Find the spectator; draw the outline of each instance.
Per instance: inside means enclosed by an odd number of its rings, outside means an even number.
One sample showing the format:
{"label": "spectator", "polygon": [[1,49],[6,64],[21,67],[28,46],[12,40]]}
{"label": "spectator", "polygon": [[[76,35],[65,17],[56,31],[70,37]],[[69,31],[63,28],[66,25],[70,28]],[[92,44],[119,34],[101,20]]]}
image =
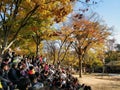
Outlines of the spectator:
{"label": "spectator", "polygon": [[18,89],[21,90],[29,90],[30,86],[30,82],[31,83],[29,79],[30,78],[21,78],[18,84]]}
{"label": "spectator", "polygon": [[[12,90],[14,89],[14,85],[17,84],[19,90],[41,90],[42,88],[46,88],[42,90],[48,90],[49,87],[50,89],[51,90],[56,90],[60,89],[61,90],[91,90],[91,88],[90,86],[80,85],[77,78],[74,78],[69,71],[71,70],[65,68],[61,68],[60,63],[60,61],[57,62],[57,66],[56,67],[53,65],[51,64],[50,66],[47,62],[46,64],[46,59],[44,62],[44,58],[42,56],[35,58],[36,57],[31,58],[27,57],[23,57],[23,59],[15,59],[15,55],[13,53],[14,58],[16,61],[21,60],[21,62],[15,63],[9,60],[9,57],[8,59],[4,59],[1,65],[0,74],[1,84],[0,88],[3,88],[4,90],[8,90],[8,87]],[[9,64],[12,65],[9,71]]]}
{"label": "spectator", "polygon": [[11,67],[8,73],[8,76],[10,80],[11,80],[13,84],[17,84],[17,83],[19,79],[17,67],[18,66],[17,63],[13,63],[12,65],[12,69]]}
{"label": "spectator", "polygon": [[28,74],[31,75],[35,74],[35,71],[33,66],[30,66],[29,69]]}
{"label": "spectator", "polygon": [[32,87],[34,90],[38,89],[36,90],[39,90],[44,87],[43,83],[39,82],[38,81],[36,75],[34,75],[32,83]]}
{"label": "spectator", "polygon": [[12,82],[9,80],[8,76],[8,72],[9,68],[8,64],[3,63],[1,64],[0,77],[1,83],[3,87],[4,90],[8,90],[8,86],[9,86],[10,90],[14,90]]}
{"label": "spectator", "polygon": [[43,63],[43,57],[42,54],[39,58],[40,64]]}
{"label": "spectator", "polygon": [[12,59],[13,55],[12,57],[12,50],[9,48],[7,52],[5,54],[3,58],[7,58]]}

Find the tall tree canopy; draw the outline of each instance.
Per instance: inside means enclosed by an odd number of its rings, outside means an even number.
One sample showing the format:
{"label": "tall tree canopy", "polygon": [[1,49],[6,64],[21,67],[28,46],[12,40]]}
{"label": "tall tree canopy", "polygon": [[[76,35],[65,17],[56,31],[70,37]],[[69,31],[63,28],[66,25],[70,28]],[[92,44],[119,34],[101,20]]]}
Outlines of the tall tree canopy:
{"label": "tall tree canopy", "polygon": [[[52,22],[57,22],[57,23],[62,21],[65,16],[69,14],[72,10],[72,2],[74,1],[68,0],[0,0],[0,35],[0,42],[1,46],[0,50],[1,54],[3,54],[5,50],[9,48],[16,40],[19,33],[23,30],[25,30],[26,29],[22,29],[28,24],[30,20],[34,20],[33,21],[37,19],[38,20],[51,19]],[[37,18],[34,17],[38,16],[37,17]],[[27,33],[27,30],[26,31]]]}
{"label": "tall tree canopy", "polygon": [[[79,63],[80,72],[80,76],[81,76],[82,64],[83,61],[86,53],[87,53],[89,49],[94,48],[95,45],[104,44],[106,40],[110,34],[110,27],[109,29],[106,25],[102,24],[104,25],[100,24],[97,20],[96,22],[88,20],[84,18],[83,19],[79,18],[81,16],[77,14],[78,15],[73,16],[76,18],[73,18],[73,23],[72,21],[71,25],[69,25],[63,28],[65,32],[66,30],[69,34],[68,33],[69,37],[66,38],[69,39],[70,42],[74,42],[72,44],[72,48],[73,46],[75,50],[78,55]],[[62,38],[64,38],[63,36]]]}

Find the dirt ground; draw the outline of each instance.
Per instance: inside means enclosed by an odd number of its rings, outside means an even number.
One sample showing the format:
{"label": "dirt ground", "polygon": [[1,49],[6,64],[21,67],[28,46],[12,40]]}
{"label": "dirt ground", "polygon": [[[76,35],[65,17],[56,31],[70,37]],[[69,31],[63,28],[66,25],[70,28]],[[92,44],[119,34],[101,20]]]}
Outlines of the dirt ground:
{"label": "dirt ground", "polygon": [[[103,76],[95,74],[91,74],[89,75],[83,75],[82,78],[79,78],[80,83],[83,84],[83,83],[87,85],[90,85],[92,88],[92,90],[120,90],[120,76],[109,76],[105,75]],[[78,75],[73,75],[76,77],[78,77]]]}

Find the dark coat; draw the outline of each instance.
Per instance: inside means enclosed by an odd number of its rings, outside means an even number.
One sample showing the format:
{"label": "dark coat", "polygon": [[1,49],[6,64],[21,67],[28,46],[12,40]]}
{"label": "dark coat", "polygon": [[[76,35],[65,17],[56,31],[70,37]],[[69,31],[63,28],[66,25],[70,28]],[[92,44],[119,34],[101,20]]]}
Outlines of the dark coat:
{"label": "dark coat", "polygon": [[8,76],[11,81],[15,84],[19,79],[18,77],[18,73],[16,69],[12,68],[9,70]]}

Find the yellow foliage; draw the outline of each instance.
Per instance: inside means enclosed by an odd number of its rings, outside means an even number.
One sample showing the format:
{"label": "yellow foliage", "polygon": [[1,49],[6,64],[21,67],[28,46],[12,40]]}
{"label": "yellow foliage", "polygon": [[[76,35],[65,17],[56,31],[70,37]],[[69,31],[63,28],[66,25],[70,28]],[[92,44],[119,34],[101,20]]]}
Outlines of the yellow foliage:
{"label": "yellow foliage", "polygon": [[[0,13],[4,13],[1,15],[5,15],[5,19],[6,18],[4,22],[5,22],[4,27],[6,27],[9,33],[8,33],[9,35],[7,37],[5,36],[8,42],[5,43],[9,44],[12,41],[16,39],[18,41],[25,37],[25,39],[26,39],[28,35],[28,38],[34,36],[35,34],[39,37],[43,39],[49,39],[49,37],[48,36],[52,33],[50,32],[51,28],[50,28],[53,23],[56,22],[58,23],[64,20],[65,16],[69,14],[72,10],[72,5],[71,0],[0,0],[2,3],[2,5],[0,7]],[[32,30],[28,30],[29,27],[30,29],[30,26],[34,28]],[[27,53],[28,51],[26,50],[22,53]],[[30,45],[27,45],[25,42],[26,46],[28,46]],[[5,32],[0,31],[3,33]],[[18,35],[19,33],[21,35]],[[28,47],[26,48],[29,49]],[[28,29],[27,27],[28,25]],[[1,28],[3,29],[5,28]],[[2,30],[4,31],[6,30]],[[25,34],[26,36],[24,36]],[[28,40],[27,42],[29,42]],[[17,37],[18,36],[18,39]]]}
{"label": "yellow foliage", "polygon": [[26,0],[26,2],[30,3],[32,1],[30,0]]}

